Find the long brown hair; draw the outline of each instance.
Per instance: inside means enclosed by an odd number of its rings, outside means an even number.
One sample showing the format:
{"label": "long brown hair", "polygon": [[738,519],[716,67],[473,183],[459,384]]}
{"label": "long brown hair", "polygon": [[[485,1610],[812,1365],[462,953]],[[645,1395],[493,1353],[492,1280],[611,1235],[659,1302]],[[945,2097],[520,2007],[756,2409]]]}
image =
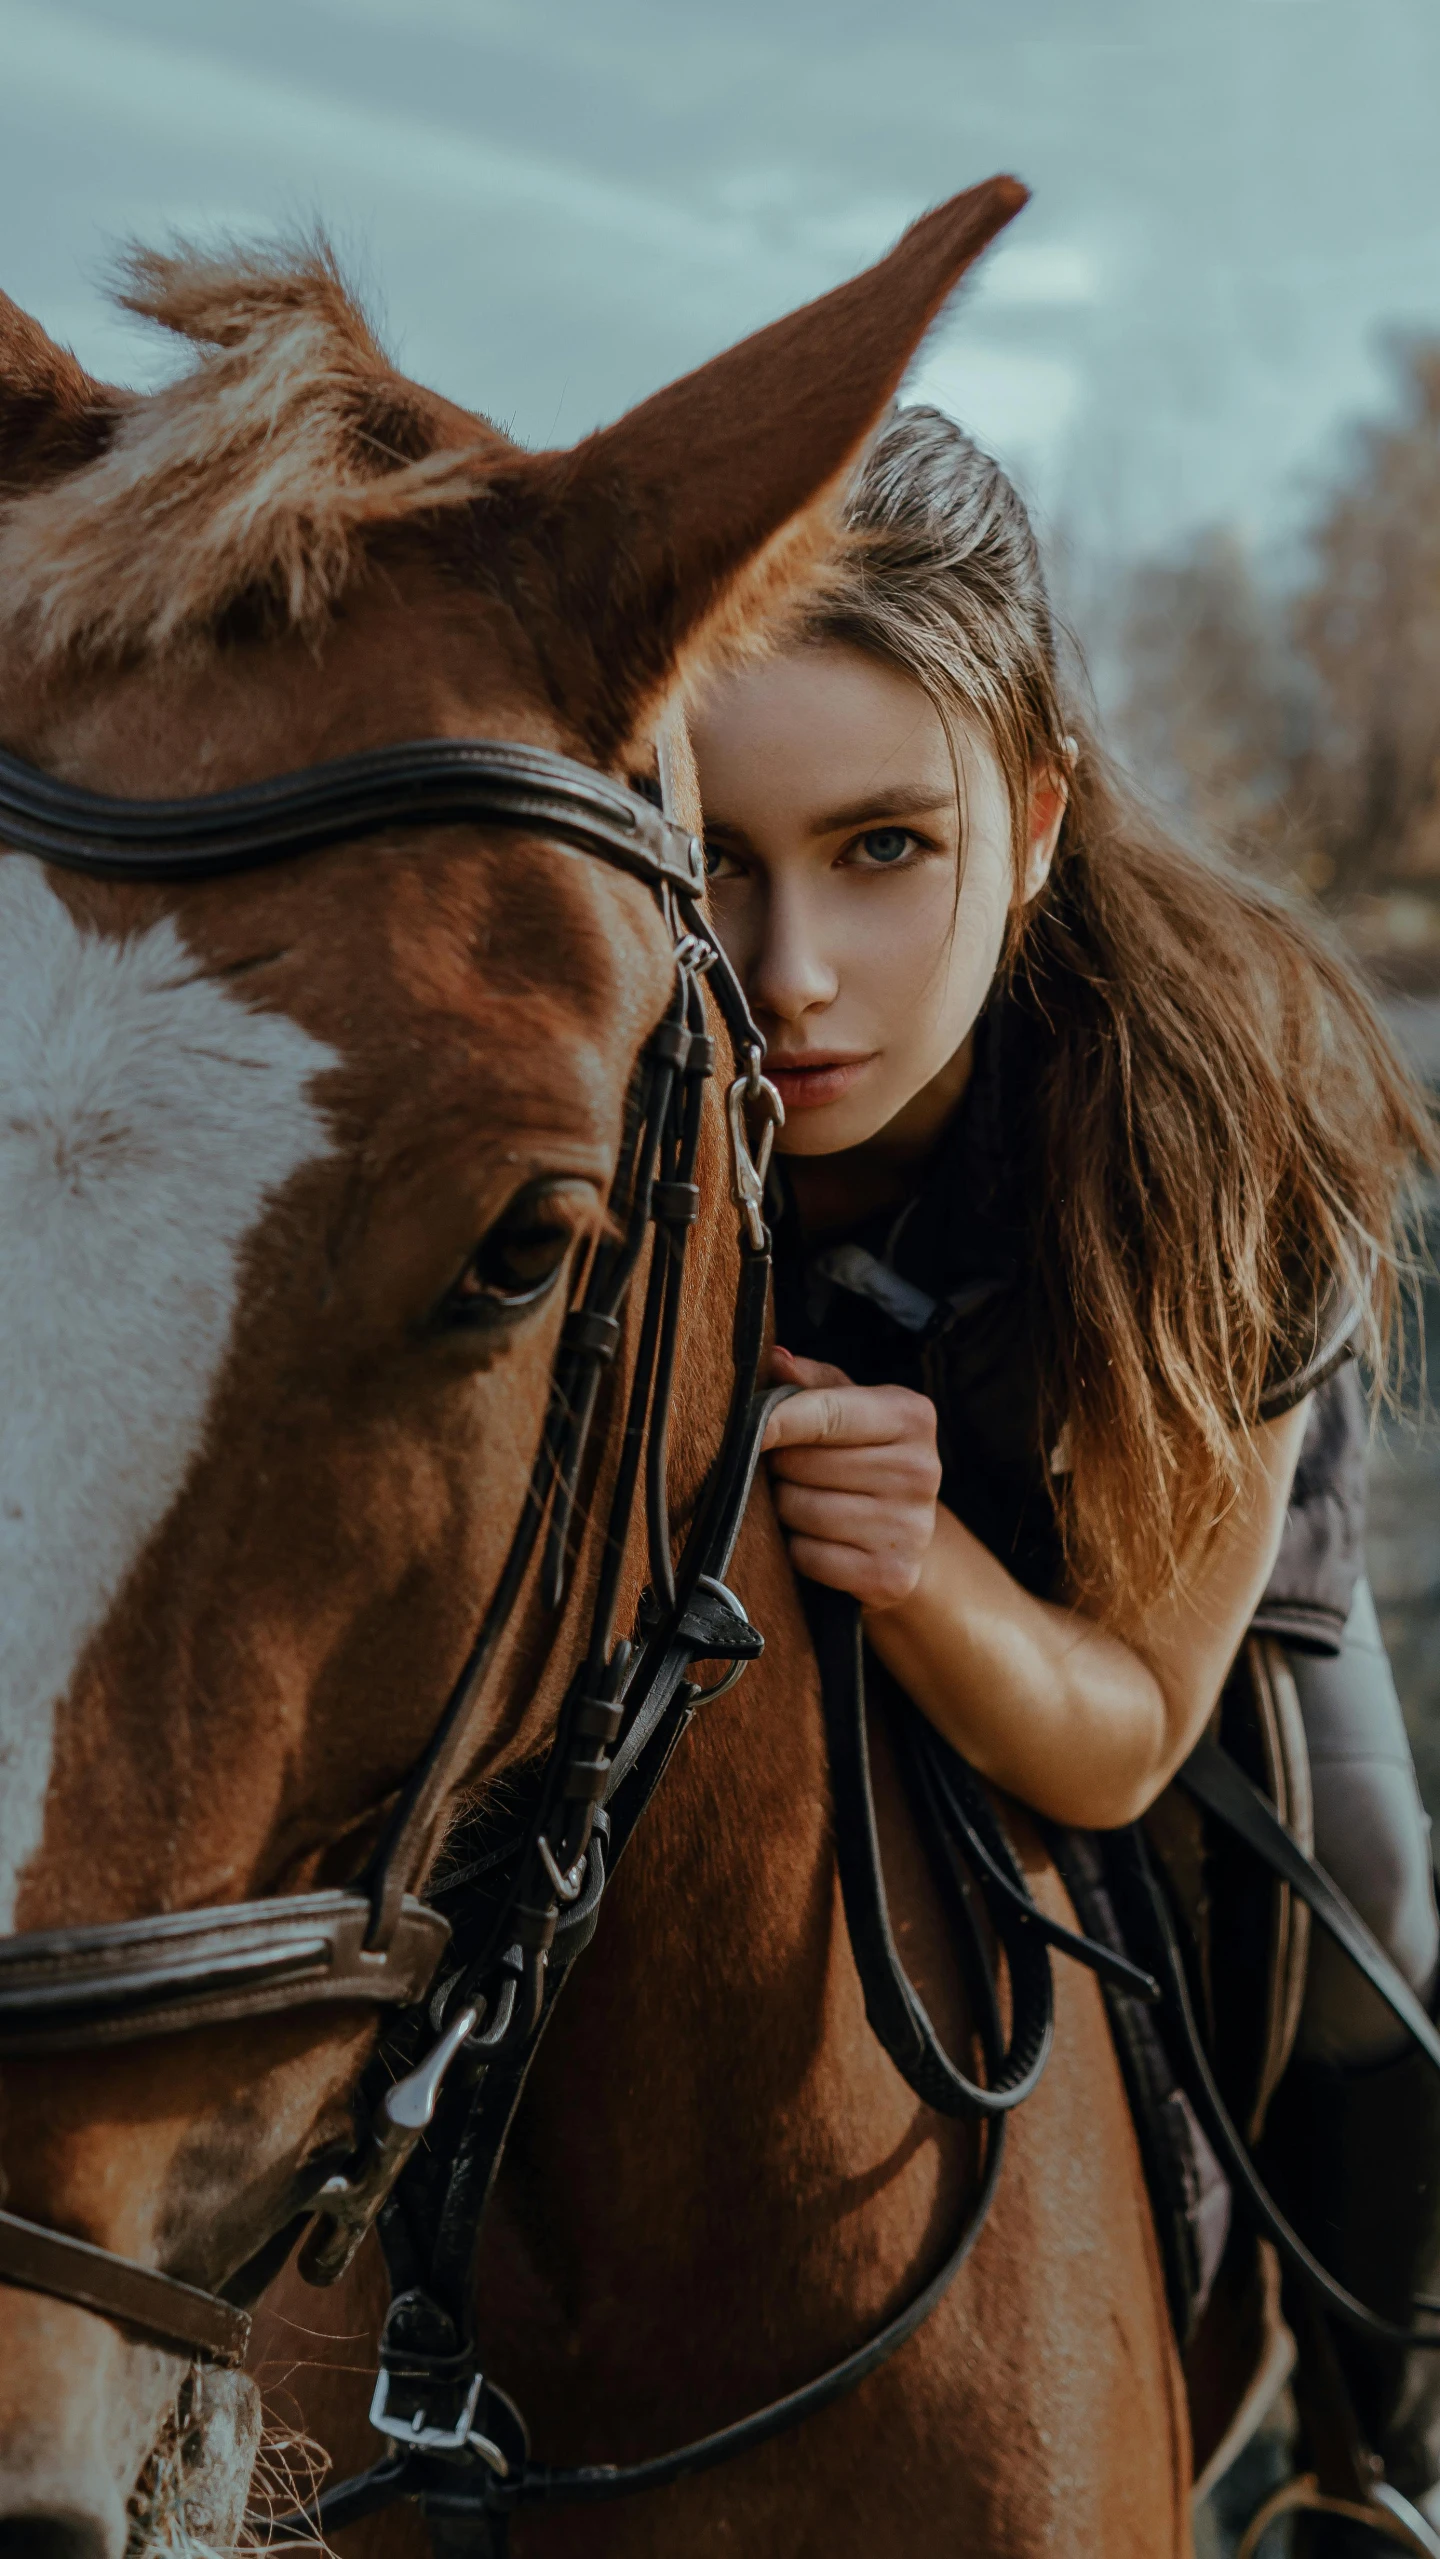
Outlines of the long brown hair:
{"label": "long brown hair", "polygon": [[[1317,925],[1227,864],[1177,843],[1109,761],[1063,684],[1037,540],[1019,496],[994,461],[935,410],[897,411],[873,447],[849,504],[850,548],[810,630],[873,652],[919,681],[946,722],[980,722],[1007,778],[1018,878],[1002,975],[1042,1015],[1049,1035],[1034,1132],[1037,1234],[1033,1286],[1046,1448],[1063,1430],[1069,1468],[1051,1479],[1075,1595],[1108,1615],[1132,1616],[1162,1592],[1236,1499],[1267,1387],[1305,1367],[1338,1296],[1363,1302],[1363,1345],[1377,1381],[1389,1375],[1417,1160],[1438,1160],[1431,1112],[1352,970]],[[1049,883],[1028,907],[1017,892],[1029,801],[1037,775],[1067,774],[1070,795]]]}

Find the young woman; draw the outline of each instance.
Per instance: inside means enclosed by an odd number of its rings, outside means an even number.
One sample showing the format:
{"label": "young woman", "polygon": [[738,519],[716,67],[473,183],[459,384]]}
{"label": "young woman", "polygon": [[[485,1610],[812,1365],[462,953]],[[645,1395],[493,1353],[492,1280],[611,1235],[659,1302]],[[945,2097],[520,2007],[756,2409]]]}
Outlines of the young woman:
{"label": "young woman", "polygon": [[[1440,1952],[1425,1819],[1359,1556],[1364,1417],[1353,1351],[1384,1373],[1410,1169],[1435,1151],[1427,1109],[1346,968],[1297,917],[1237,876],[1181,850],[1125,792],[1063,696],[1037,548],[1020,499],[992,461],[934,411],[898,412],[874,449],[852,502],[853,546],[821,613],[782,653],[718,685],[694,726],[717,922],[761,1024],[787,1117],[780,1145],[776,1377],[802,1390],[776,1412],[766,1445],[796,1568],[861,1600],[869,1644],[916,1702],[985,1777],[1063,1824],[1102,1829],[1143,1813],[1199,1738],[1249,1627],[1290,1645],[1315,1760],[1317,1850],[1427,1999]],[[1361,2293],[1406,2301],[1440,2242],[1439,2178],[1394,2174],[1401,2148],[1440,2160],[1440,2103],[1344,1959],[1315,1960],[1296,2070],[1324,2078],[1314,2214],[1335,2220],[1341,2153],[1393,2195],[1388,2239],[1311,2231]],[[1346,2342],[1363,2417],[1402,2490],[1418,2495],[1436,2476],[1413,2384]]]}

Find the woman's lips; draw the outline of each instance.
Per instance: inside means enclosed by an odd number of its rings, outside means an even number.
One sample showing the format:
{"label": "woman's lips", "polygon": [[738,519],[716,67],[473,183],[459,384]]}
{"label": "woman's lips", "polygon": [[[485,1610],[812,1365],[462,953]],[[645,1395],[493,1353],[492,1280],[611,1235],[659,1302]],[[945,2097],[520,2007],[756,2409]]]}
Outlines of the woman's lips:
{"label": "woman's lips", "polygon": [[856,1056],[827,1056],[822,1054],[813,1059],[768,1058],[764,1071],[777,1088],[788,1113],[832,1104],[848,1092],[872,1060],[873,1053]]}

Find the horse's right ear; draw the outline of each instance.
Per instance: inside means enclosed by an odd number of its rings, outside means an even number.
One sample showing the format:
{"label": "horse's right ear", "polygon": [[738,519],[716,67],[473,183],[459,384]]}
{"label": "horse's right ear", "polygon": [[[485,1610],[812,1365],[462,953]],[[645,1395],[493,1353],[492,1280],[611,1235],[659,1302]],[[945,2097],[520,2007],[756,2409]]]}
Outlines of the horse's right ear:
{"label": "horse's right ear", "polygon": [[511,542],[538,554],[559,608],[539,639],[554,690],[604,759],[626,751],[686,671],[712,657],[726,638],[797,593],[833,539],[833,504],[929,325],[968,267],[1028,199],[1016,180],[999,176],[924,216],[878,265],[667,388],[571,452],[531,456],[489,500],[509,501]]}
{"label": "horse's right ear", "polygon": [[103,451],[126,404],[125,395],[92,379],[69,352],[54,343],[40,325],[0,292],[0,495],[18,495],[91,460]]}

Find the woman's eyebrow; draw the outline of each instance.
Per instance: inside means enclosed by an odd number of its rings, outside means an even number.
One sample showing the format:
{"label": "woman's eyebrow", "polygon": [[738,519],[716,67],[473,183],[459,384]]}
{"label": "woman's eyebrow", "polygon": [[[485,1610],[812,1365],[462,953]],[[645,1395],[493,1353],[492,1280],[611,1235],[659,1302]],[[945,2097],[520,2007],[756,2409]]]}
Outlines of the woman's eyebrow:
{"label": "woman's eyebrow", "polygon": [[894,785],[812,819],[808,831],[814,838],[880,821],[953,809],[953,794],[939,793],[928,783]]}

